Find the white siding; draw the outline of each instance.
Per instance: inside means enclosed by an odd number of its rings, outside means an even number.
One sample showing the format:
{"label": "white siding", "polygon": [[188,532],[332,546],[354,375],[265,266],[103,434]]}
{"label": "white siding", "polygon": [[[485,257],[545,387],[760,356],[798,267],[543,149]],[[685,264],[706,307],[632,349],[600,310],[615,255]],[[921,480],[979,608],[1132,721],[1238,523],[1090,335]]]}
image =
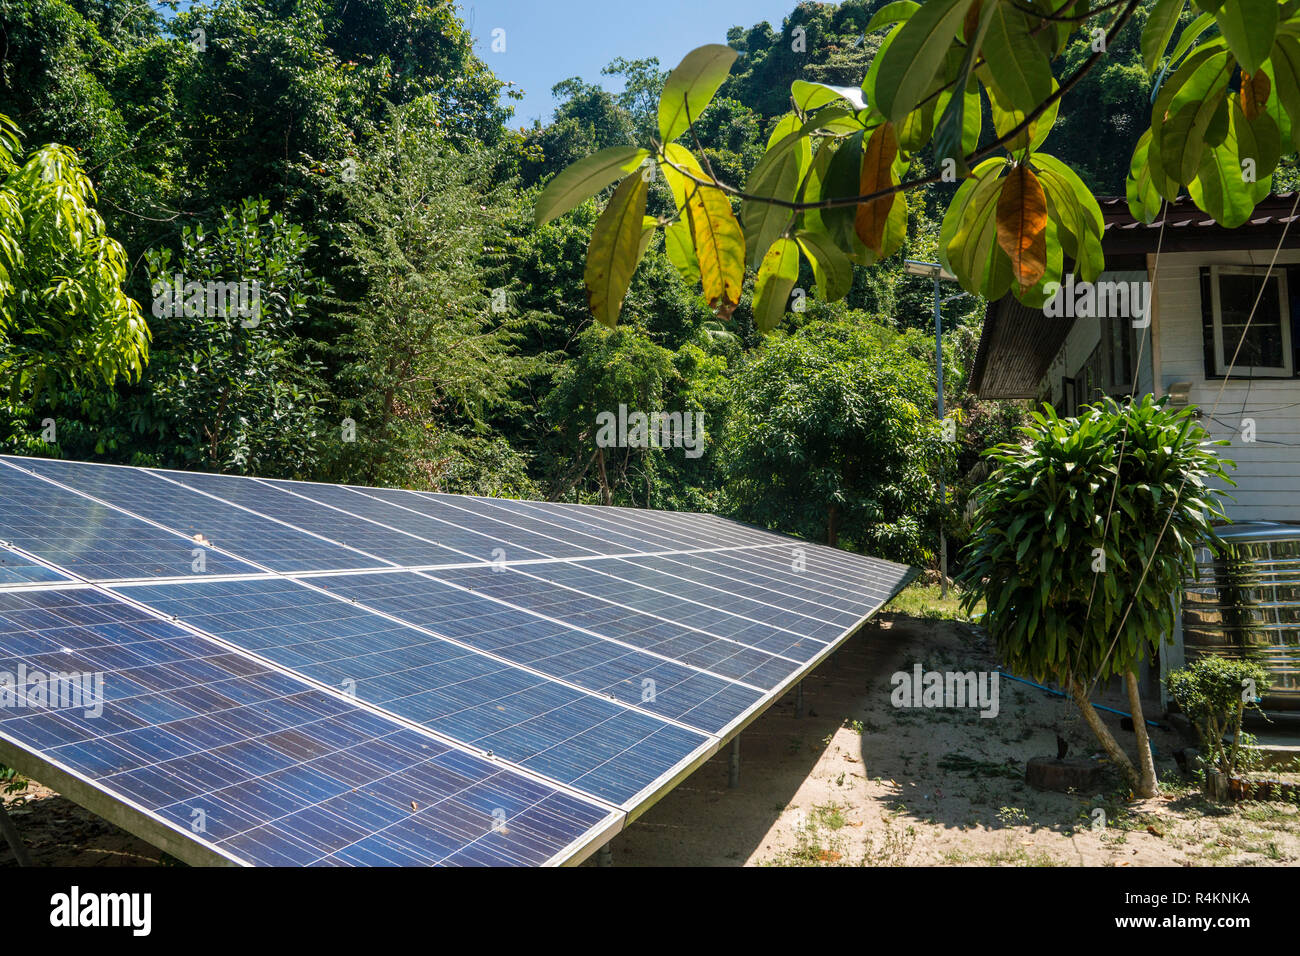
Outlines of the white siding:
{"label": "white siding", "polygon": [[[1205,374],[1199,268],[1214,264],[1268,265],[1273,250],[1232,252],[1161,254],[1156,270],[1156,303],[1160,351],[1159,383],[1162,390],[1177,382],[1191,382],[1190,401],[1203,409],[1202,425],[1215,437],[1233,442],[1219,452],[1238,463],[1233,475],[1238,487],[1230,490],[1237,500],[1226,505],[1229,516],[1235,520],[1300,520],[1300,379],[1207,380]],[[1242,441],[1242,419],[1254,419],[1256,442]],[[1277,258],[1278,265],[1300,263],[1300,250],[1284,250]]]}
{"label": "white siding", "polygon": [[[1207,380],[1205,373],[1199,269],[1211,265],[1269,265],[1273,250],[1206,253],[1161,253],[1154,278],[1159,369],[1155,373],[1159,395],[1176,382],[1191,382],[1190,401],[1204,410],[1201,422],[1215,439],[1227,439],[1233,443],[1218,450],[1223,457],[1237,461],[1236,471],[1229,469],[1238,487],[1228,489],[1237,499],[1226,503],[1227,514],[1234,520],[1263,520],[1300,521],[1300,379],[1253,379]],[[1041,398],[1059,408],[1062,400],[1062,376],[1074,377],[1099,343],[1101,323],[1096,319],[1077,319],[1041,384]],[[1140,355],[1139,392],[1151,391],[1153,352],[1150,329],[1138,330]],[[1278,255],[1277,265],[1300,264],[1300,250],[1286,250]],[[1242,420],[1255,420],[1255,442],[1243,441]],[[1134,279],[1131,273],[1105,273],[1099,279]]]}
{"label": "white siding", "polygon": [[[1081,317],[1073,319],[1073,325],[1065,341],[1050,365],[1042,384],[1040,400],[1049,402],[1059,410],[1063,399],[1063,377],[1075,377],[1099,345],[1101,338],[1102,319],[1094,317]],[[1138,387],[1140,392],[1151,391],[1151,349],[1148,330],[1138,329],[1137,334],[1138,341],[1146,340],[1141,346],[1141,355],[1134,354],[1134,361],[1140,361]],[[1145,272],[1108,272],[1100,274],[1097,281],[1124,282],[1142,281],[1147,277]]]}

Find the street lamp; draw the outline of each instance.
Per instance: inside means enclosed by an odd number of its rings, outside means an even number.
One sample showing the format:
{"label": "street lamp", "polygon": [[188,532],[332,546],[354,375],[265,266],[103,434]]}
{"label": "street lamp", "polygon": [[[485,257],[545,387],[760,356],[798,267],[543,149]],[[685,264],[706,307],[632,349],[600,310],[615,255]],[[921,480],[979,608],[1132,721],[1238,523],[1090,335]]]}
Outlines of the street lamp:
{"label": "street lamp", "polygon": [[[955,281],[956,277],[943,268],[942,264],[908,259],[903,261],[906,274],[933,279],[934,288],[934,308],[937,382],[937,414],[940,421],[945,418],[942,343],[940,283],[944,281]],[[942,509],[946,502],[945,485],[941,471],[939,479],[939,493],[941,506],[940,527],[940,558],[941,596],[946,599],[948,594],[947,553],[946,536],[943,529]]]}

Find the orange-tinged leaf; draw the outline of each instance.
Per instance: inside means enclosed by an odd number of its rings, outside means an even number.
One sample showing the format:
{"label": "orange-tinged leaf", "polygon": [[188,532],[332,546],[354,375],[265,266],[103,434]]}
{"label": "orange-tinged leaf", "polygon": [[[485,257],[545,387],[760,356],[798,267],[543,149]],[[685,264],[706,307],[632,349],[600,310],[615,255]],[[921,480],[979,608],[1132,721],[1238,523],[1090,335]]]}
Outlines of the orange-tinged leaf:
{"label": "orange-tinged leaf", "polygon": [[1266,106],[1271,90],[1271,83],[1268,76],[1262,69],[1253,74],[1243,73],[1241,77],[1240,101],[1243,113],[1248,120],[1254,120],[1266,111]]}
{"label": "orange-tinged leaf", "polygon": [[[893,175],[893,165],[898,153],[898,139],[893,124],[886,122],[876,129],[870,138],[863,153],[860,181],[860,195],[867,195],[896,185]],[[896,196],[892,194],[857,206],[855,220],[855,230],[859,239],[879,257],[881,253],[886,224]]]}
{"label": "orange-tinged leaf", "polygon": [[983,8],[983,0],[976,0],[968,9],[965,16],[963,26],[963,39],[969,44],[977,31]]}
{"label": "orange-tinged leaf", "polygon": [[1046,242],[1047,208],[1045,192],[1034,173],[1025,165],[1017,165],[1004,179],[996,210],[998,244],[1011,260],[1013,273],[1022,293],[1037,283],[1046,271]]}

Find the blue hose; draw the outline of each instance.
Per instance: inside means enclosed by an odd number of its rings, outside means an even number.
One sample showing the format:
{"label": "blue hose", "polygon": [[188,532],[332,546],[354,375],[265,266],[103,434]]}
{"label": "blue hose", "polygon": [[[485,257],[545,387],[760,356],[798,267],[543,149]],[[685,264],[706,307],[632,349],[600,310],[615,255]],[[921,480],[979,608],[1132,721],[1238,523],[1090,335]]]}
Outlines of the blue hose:
{"label": "blue hose", "polygon": [[[1068,696],[1063,692],[1038,683],[1009,674],[999,669],[998,673],[1012,680],[1046,691],[1054,696],[1063,697]],[[1093,704],[1094,709],[1126,717],[1132,718],[1132,714],[1102,705]],[[1151,726],[1161,728],[1161,723],[1150,719],[1145,719],[1145,723]],[[1153,754],[1157,754],[1155,746],[1151,745]]]}

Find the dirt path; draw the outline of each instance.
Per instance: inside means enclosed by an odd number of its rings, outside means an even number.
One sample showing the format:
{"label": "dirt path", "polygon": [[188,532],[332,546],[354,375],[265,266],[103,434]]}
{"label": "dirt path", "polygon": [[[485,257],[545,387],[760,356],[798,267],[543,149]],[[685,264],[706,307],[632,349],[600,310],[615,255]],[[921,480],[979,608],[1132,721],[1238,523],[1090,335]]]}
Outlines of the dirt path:
{"label": "dirt path", "polygon": [[[890,702],[891,675],[920,661],[926,670],[990,670],[994,662],[976,628],[953,622],[885,613],[805,681],[806,716],[796,719],[791,693],[743,732],[740,788],[727,789],[727,753],[719,754],[614,840],[615,865],[735,866],[740,865],[1294,865],[1300,858],[1300,814],[1294,804],[1256,803],[1225,809],[1206,802],[1183,782],[1163,797],[1130,805],[1119,800],[1119,780],[1113,777],[1098,794],[1069,795],[1039,792],[1023,783],[1024,761],[1032,755],[1055,755],[1057,733],[1069,741],[1072,754],[1093,753],[1098,747],[1071,704],[1024,685],[1002,681],[999,716],[985,720],[974,710],[895,709]],[[10,809],[37,865],[158,866],[161,852],[35,784],[22,805]],[[1165,781],[1179,779],[1170,753],[1183,744],[1174,732],[1153,731],[1158,770]],[[1093,830],[1093,809],[1102,808],[1109,826]],[[13,865],[12,853],[0,841],[0,865]],[[1108,716],[1121,743],[1132,737]],[[1117,694],[1103,702],[1124,710],[1127,704]]]}

